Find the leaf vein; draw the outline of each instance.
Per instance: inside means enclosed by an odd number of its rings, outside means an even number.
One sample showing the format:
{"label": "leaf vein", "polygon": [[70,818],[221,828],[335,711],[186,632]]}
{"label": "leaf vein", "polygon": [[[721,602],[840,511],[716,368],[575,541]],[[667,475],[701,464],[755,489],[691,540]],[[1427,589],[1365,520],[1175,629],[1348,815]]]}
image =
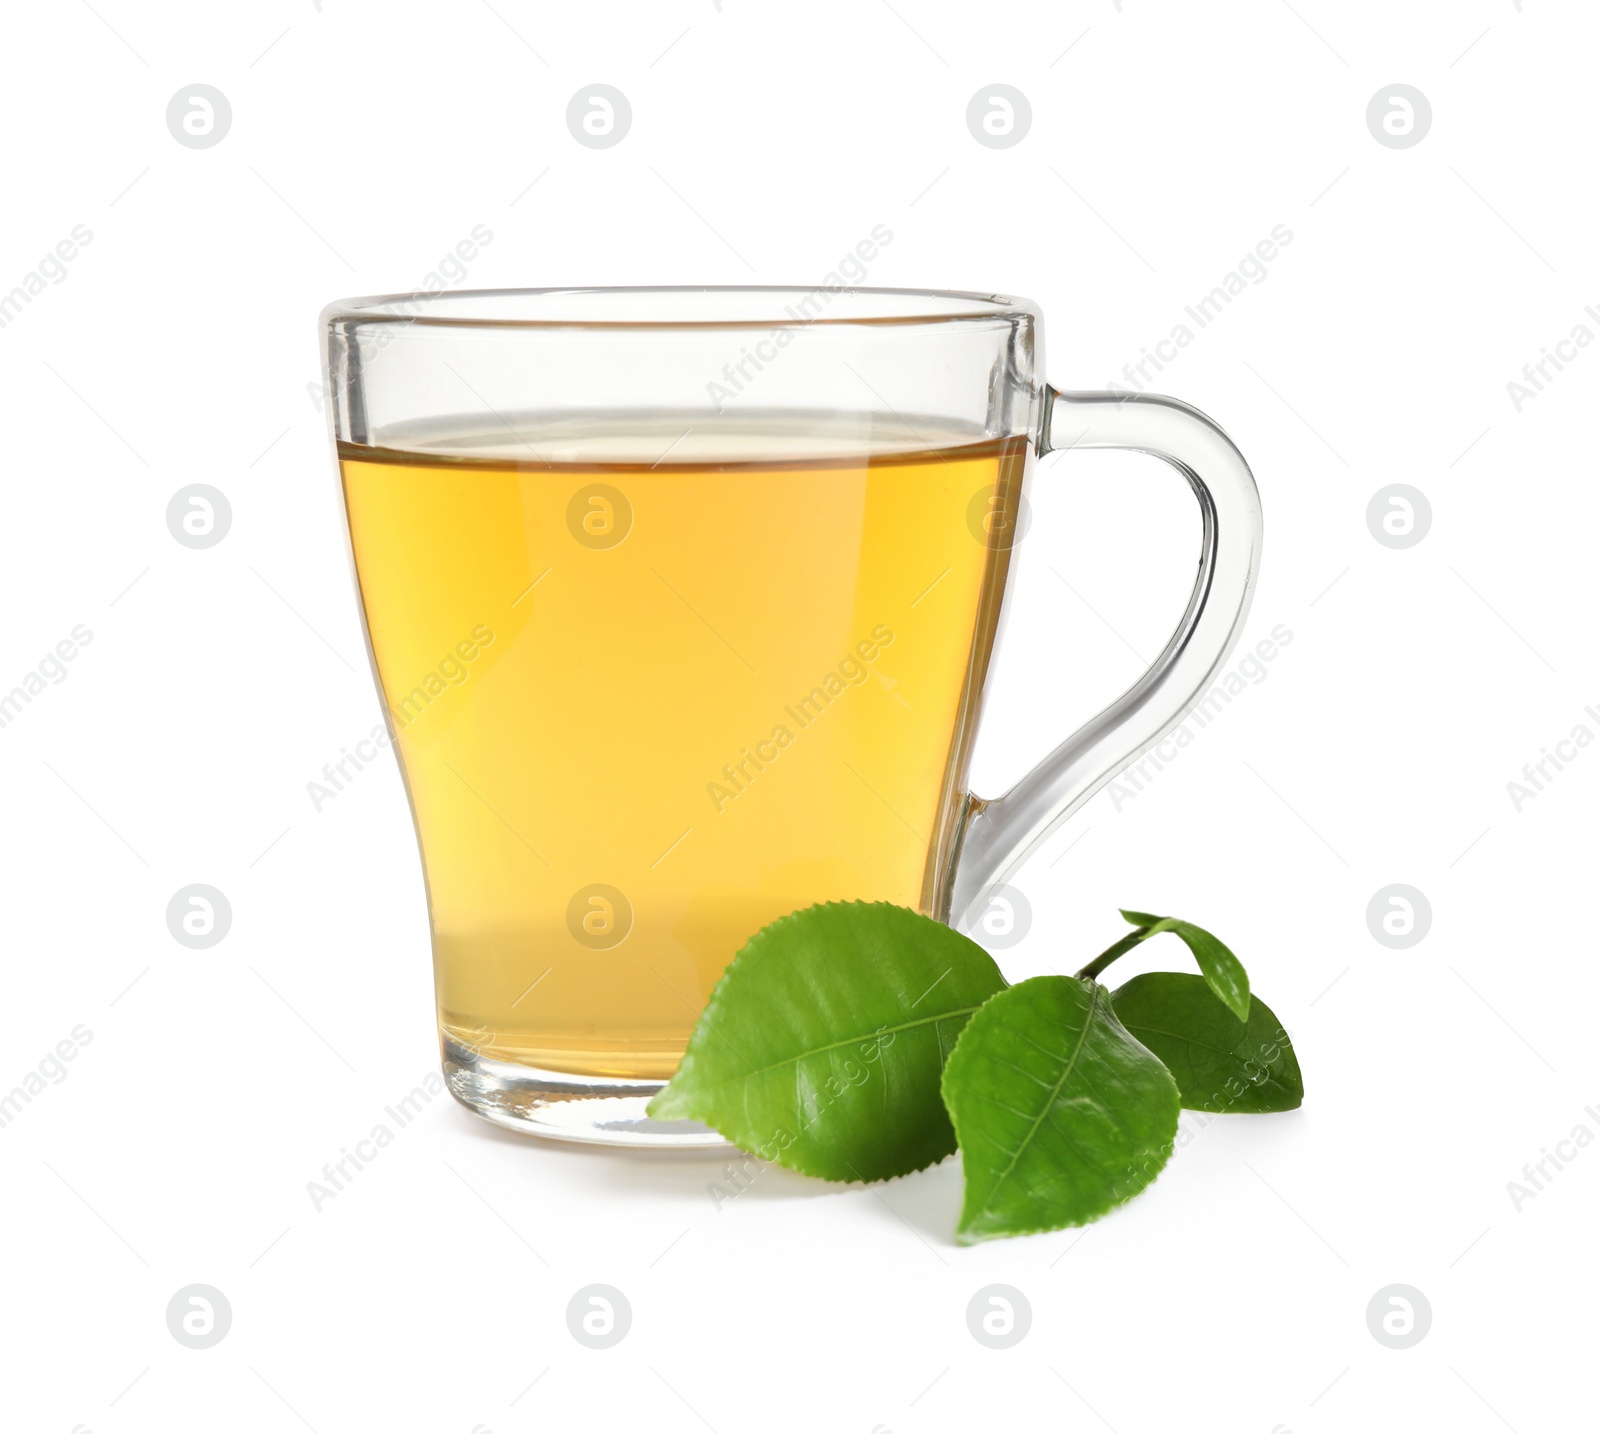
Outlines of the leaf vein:
{"label": "leaf vein", "polygon": [[1055,1062],[1059,1062],[1069,1059],[1066,1054],[1052,1050],[1035,1041],[1024,1032],[1019,1031],[1015,1033],[1017,1038],[1025,1041]]}
{"label": "leaf vein", "polygon": [[[1037,1115],[1006,1168],[996,1178],[990,1188],[977,1218],[987,1215],[993,1207],[995,1195],[1013,1172],[1023,1152],[1027,1149],[1077,1065],[1087,1043],[1101,999],[1099,985],[1092,985],[1090,1006],[1081,1032],[1075,1046],[1065,1064],[1061,1076],[1051,1089],[1050,1095]],[[1028,1039],[1023,1032],[1017,1033]]]}
{"label": "leaf vein", "polygon": [[721,1080],[704,1082],[702,1089],[714,1089],[762,1075],[828,1052],[875,1040],[884,1035],[892,1035],[929,1026],[937,1027],[943,1022],[972,1015],[979,1007],[971,1006],[945,1012],[939,1015],[913,1020],[896,1025],[876,1028],[870,1032],[859,1034],[808,1049],[768,1065],[741,1072]]}
{"label": "leaf vein", "polygon": [[989,1096],[981,1096],[982,1102],[1026,1120],[1032,1119],[1031,1113],[1010,1106],[1001,1101]]}
{"label": "leaf vein", "polygon": [[[1130,1025],[1124,1026],[1132,1033],[1146,1032],[1170,1038],[1223,1057],[1230,1060],[1240,1060],[1238,1050],[1230,1050],[1213,1046],[1192,1036],[1147,1025]],[[1264,1062],[1270,1066],[1278,1062]]]}
{"label": "leaf vein", "polygon": [[1022,1067],[1001,1057],[996,1056],[992,1058],[996,1064],[1008,1068],[1033,1081],[1045,1089],[1050,1089],[1050,1083]]}

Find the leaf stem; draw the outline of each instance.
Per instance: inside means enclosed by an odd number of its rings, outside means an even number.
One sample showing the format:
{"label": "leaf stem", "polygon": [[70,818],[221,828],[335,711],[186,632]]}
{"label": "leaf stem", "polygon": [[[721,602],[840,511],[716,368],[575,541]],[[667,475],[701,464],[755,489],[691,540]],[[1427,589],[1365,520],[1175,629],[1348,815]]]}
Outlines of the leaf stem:
{"label": "leaf stem", "polygon": [[1141,927],[1127,935],[1091,961],[1076,973],[1079,978],[1094,979],[1117,959],[1143,941],[1154,929],[1150,927]]}

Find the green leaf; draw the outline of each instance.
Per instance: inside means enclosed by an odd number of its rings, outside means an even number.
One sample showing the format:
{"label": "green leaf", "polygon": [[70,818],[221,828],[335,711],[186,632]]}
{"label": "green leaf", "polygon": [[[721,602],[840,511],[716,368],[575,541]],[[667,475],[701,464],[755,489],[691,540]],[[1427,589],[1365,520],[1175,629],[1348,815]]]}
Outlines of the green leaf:
{"label": "green leaf", "polygon": [[956,1137],[938,1093],[943,1064],[971,1013],[1006,984],[992,958],[975,942],[941,923],[887,902],[816,905],[783,918],[756,933],[738,953],[711,995],[676,1074],[648,1107],[653,1118],[703,1120],[744,1150],[805,1174],[832,1180],[881,1180],[912,1172],[953,1152]]}
{"label": "green leaf", "polygon": [[1044,976],[1024,981],[991,998],[967,1024],[946,1067],[941,1089],[962,1149],[965,1191],[957,1239],[961,1243],[1085,1224],[1132,1197],[1153,1180],[1172,1153],[1180,1106],[1178,1091],[1165,1066],[1121,1026],[1104,986],[1080,977]]}
{"label": "green leaf", "polygon": [[1242,964],[1230,949],[1213,934],[1190,922],[1123,910],[1122,915],[1133,925],[1143,928],[1141,940],[1167,931],[1177,935],[1188,945],[1207,983],[1227,1008],[1242,1022],[1246,1021],[1250,1007],[1249,978]]}
{"label": "green leaf", "polygon": [[1138,975],[1112,993],[1112,1005],[1126,1029],[1160,1058],[1174,1076],[1185,1108],[1218,1113],[1264,1113],[1291,1110],[1301,1106],[1304,1092],[1302,1074],[1288,1036],[1275,1014],[1258,995],[1252,998],[1247,1021],[1242,1026],[1201,977],[1183,973],[1159,972]]}

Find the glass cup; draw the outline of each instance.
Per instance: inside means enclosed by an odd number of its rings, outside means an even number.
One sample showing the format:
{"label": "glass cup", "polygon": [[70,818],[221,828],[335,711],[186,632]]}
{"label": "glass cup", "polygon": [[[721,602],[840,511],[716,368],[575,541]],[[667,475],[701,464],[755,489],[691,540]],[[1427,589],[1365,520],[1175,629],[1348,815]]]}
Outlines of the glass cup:
{"label": "glass cup", "polygon": [[[444,1074],[456,1099],[499,1125],[559,1138],[616,1144],[713,1145],[721,1138],[699,1125],[650,1121],[644,1106],[674,1070],[710,990],[745,939],[771,920],[820,901],[891,901],[953,923],[983,909],[997,886],[1105,781],[1174,729],[1212,682],[1241,629],[1257,570],[1262,523],[1256,486],[1238,450],[1205,416],[1170,398],[1056,391],[1043,381],[1041,314],[1028,300],[976,293],[849,289],[638,288],[464,292],[342,300],[322,314],[334,435],[370,657],[412,807],[427,885]],[[1200,501],[1204,532],[1194,593],[1173,637],[1145,676],[1001,797],[969,793],[965,778],[1036,456],[1066,448],[1134,448],[1168,460]]]}

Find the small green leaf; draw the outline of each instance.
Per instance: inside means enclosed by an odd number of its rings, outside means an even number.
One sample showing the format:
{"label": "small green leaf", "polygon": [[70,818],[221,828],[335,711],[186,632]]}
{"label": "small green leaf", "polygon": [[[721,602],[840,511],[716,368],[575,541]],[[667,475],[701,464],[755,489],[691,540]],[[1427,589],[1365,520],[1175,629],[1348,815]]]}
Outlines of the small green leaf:
{"label": "small green leaf", "polygon": [[[1131,924],[1141,928],[1140,940],[1166,932],[1176,934],[1188,945],[1207,983],[1226,1006],[1241,1022],[1246,1021],[1250,1006],[1249,978],[1242,964],[1227,946],[1211,933],[1188,921],[1123,910],[1121,914]],[[1110,961],[1103,958],[1093,967],[1092,974],[1098,974]]]}
{"label": "small green leaf", "polygon": [[1085,1224],[1132,1197],[1153,1180],[1172,1153],[1180,1106],[1178,1091],[1165,1066],[1121,1026],[1104,986],[1079,977],[1043,976],[1024,981],[991,998],[967,1024],[946,1067],[941,1088],[962,1149],[965,1191],[957,1239],[961,1243]]}
{"label": "small green leaf", "polygon": [[938,1093],[942,1067],[968,1017],[1006,984],[992,958],[975,942],[937,921],[891,904],[851,902],[814,906],[782,918],[754,935],[735,957],[710,997],[676,1075],[648,1106],[653,1118],[703,1120],[744,1150],[805,1174],[832,1180],[883,1180],[920,1169],[955,1150],[955,1135]]}
{"label": "small green leaf", "polygon": [[1298,1109],[1304,1097],[1303,1078],[1292,1046],[1277,1017],[1258,995],[1252,998],[1247,1019],[1242,1026],[1201,977],[1183,973],[1160,972],[1138,975],[1112,993],[1112,1005],[1125,1028],[1160,1058],[1174,1076],[1185,1108],[1220,1113],[1264,1113]]}

